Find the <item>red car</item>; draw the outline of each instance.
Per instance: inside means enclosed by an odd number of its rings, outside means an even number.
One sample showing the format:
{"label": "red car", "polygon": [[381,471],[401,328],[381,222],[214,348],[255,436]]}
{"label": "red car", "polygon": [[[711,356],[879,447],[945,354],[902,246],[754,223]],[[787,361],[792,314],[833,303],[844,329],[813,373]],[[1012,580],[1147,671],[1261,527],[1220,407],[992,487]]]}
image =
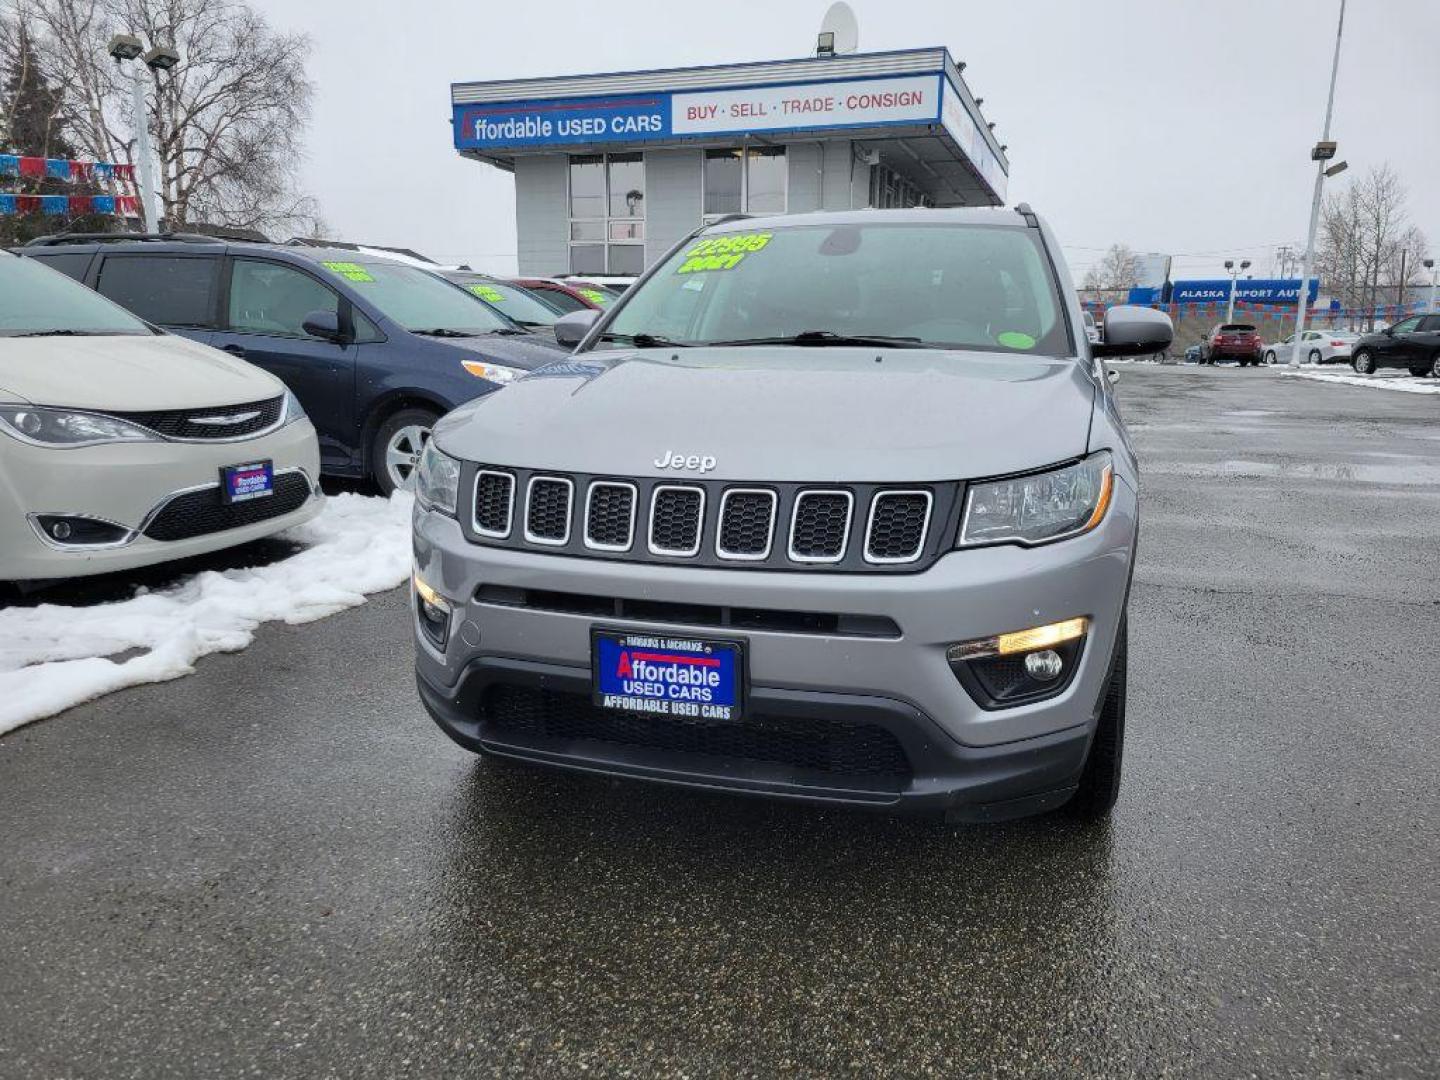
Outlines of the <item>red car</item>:
{"label": "red car", "polygon": [[587,309],[602,310],[615,300],[613,294],[591,283],[582,281],[561,281],[539,278],[510,278],[511,283],[525,288],[565,314]]}
{"label": "red car", "polygon": [[1263,357],[1263,346],[1258,330],[1254,325],[1229,323],[1216,325],[1206,339],[1202,346],[1200,363],[1214,365],[1218,359],[1235,359],[1242,368],[1251,364],[1260,365]]}

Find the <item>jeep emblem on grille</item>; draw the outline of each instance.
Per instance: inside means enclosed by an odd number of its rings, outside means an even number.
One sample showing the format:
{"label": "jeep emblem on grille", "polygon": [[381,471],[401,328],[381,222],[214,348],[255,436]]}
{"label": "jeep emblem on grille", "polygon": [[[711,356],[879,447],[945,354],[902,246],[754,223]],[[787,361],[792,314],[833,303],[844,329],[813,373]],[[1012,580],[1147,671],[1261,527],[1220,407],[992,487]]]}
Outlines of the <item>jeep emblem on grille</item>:
{"label": "jeep emblem on grille", "polygon": [[655,460],[654,467],[661,469],[669,469],[681,471],[697,471],[703,474],[713,470],[716,466],[716,457],[708,455],[683,455],[667,450],[662,457]]}

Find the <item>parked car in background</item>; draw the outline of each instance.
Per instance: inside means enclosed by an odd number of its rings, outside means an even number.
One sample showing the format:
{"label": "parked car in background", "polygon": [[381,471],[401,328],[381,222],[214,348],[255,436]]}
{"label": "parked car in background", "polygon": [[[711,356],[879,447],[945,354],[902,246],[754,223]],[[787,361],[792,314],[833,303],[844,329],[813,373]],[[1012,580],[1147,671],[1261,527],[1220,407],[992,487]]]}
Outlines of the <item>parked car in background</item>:
{"label": "parked car in background", "polygon": [[633,285],[638,278],[631,276],[610,275],[582,277],[575,275],[563,275],[555,279],[568,284],[579,284],[598,287],[617,296],[621,295]]}
{"label": "parked car in background", "polygon": [[615,301],[615,296],[588,281],[581,281],[540,278],[517,278],[510,281],[534,293],[546,302],[560,309],[566,314],[581,310],[603,310]]}
{"label": "parked car in background", "polygon": [[1253,324],[1227,323],[1215,326],[1207,337],[1202,348],[1202,363],[1213,365],[1219,360],[1226,359],[1237,360],[1242,367],[1252,364],[1258,365],[1262,361],[1264,347],[1257,329]]}
{"label": "parked car in background", "polygon": [[1440,313],[1407,317],[1384,330],[1358,337],[1352,345],[1353,367],[1358,374],[1369,374],[1383,367],[1406,368],[1414,377],[1429,375],[1440,378]]}
{"label": "parked car in background", "polygon": [[1184,354],[1184,363],[1189,364],[1199,364],[1203,362],[1203,353],[1202,346],[1197,343],[1187,347]]}
{"label": "parked car in background", "polygon": [[275,377],[230,355],[163,332],[39,262],[0,252],[0,581],[60,579],[144,566],[253,541],[309,520],[322,506],[316,433],[293,394]]}
{"label": "parked car in background", "polygon": [[243,358],[281,378],[308,412],[319,436],[322,471],[330,475],[371,479],[386,493],[407,484],[434,420],[463,402],[501,388],[522,372],[554,361],[558,355],[475,296],[428,271],[381,256],[344,250],[216,240],[206,236],[161,235],[138,239],[122,234],[45,237],[21,249],[23,254],[67,273],[154,324]]}
{"label": "parked car in background", "polygon": [[[1305,330],[1301,339],[1301,362],[1319,365],[1330,363],[1350,363],[1351,349],[1359,335],[1346,331]],[[1280,340],[1265,347],[1265,359],[1268,364],[1288,364],[1292,356],[1295,337],[1293,332]]]}
{"label": "parked car in background", "polygon": [[553,327],[563,312],[545,300],[541,295],[499,278],[464,270],[446,270],[440,273],[448,280],[470,291],[497,312],[532,334],[540,344],[566,352],[570,351],[555,342]]}

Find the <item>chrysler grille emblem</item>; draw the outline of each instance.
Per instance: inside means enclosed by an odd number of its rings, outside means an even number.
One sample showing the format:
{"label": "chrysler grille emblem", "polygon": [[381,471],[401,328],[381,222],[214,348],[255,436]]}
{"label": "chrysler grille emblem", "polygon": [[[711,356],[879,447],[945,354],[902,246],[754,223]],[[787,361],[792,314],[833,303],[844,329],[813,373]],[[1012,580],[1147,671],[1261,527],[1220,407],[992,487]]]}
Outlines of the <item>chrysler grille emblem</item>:
{"label": "chrysler grille emblem", "polygon": [[217,415],[191,418],[191,423],[210,426],[232,426],[244,423],[260,416],[261,412],[259,410],[225,415]]}

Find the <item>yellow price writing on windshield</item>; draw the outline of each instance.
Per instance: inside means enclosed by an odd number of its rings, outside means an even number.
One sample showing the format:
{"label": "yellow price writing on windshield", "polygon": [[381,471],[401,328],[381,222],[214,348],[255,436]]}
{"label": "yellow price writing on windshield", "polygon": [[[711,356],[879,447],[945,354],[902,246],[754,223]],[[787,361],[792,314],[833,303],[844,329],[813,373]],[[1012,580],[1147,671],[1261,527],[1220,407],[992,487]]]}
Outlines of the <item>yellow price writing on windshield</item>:
{"label": "yellow price writing on windshield", "polygon": [[676,272],[680,274],[719,270],[729,270],[740,264],[747,255],[763,250],[769,243],[773,234],[767,232],[726,234],[706,238],[687,251],[685,259]]}
{"label": "yellow price writing on windshield", "polygon": [[327,269],[347,280],[358,282],[373,282],[374,278],[370,274],[362,265],[352,262],[328,261],[321,264]]}
{"label": "yellow price writing on windshield", "polygon": [[475,284],[468,287],[470,291],[485,301],[494,303],[498,302],[502,302],[506,299],[501,292],[491,286],[483,284]]}

